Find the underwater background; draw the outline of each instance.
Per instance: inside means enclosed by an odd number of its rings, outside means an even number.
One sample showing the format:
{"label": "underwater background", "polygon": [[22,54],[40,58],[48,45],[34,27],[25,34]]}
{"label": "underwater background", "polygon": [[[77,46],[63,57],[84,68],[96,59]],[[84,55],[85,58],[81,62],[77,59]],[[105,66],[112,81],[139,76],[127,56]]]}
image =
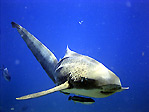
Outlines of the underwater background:
{"label": "underwater background", "polygon": [[[11,82],[6,81],[0,74],[0,112],[148,112],[149,110],[149,0],[1,0],[0,5],[0,66],[4,65],[8,69],[11,76]],[[22,101],[18,101],[14,98],[24,95],[41,91],[54,87],[55,85],[32,54],[19,34],[16,30],[12,28],[11,23],[13,21],[21,25],[36,37],[52,51],[58,59],[64,56],[67,45],[68,45],[70,49],[79,53],[92,57],[102,63],[116,74],[120,78],[123,87],[129,87],[129,89],[106,98],[100,98],[94,99],[95,103],[91,105],[85,105],[71,101],[68,101],[68,96],[61,93],[57,92],[38,98]]]}

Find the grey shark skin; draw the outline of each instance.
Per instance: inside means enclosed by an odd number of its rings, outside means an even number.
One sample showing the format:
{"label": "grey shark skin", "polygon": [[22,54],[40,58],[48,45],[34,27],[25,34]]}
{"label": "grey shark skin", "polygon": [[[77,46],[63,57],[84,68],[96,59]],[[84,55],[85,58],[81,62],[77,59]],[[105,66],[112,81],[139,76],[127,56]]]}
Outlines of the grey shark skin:
{"label": "grey shark skin", "polygon": [[28,47],[46,72],[56,85],[57,86],[53,88],[48,90],[24,96],[15,99],[21,100],[39,97],[45,95],[58,91],[61,91],[65,93],[71,93],[84,96],[98,98],[103,98],[111,95],[117,92],[119,92],[123,90],[128,89],[128,87],[124,88],[121,85],[120,79],[111,71],[107,68],[101,63],[87,56],[79,54],[73,51],[72,51],[67,47],[66,53],[64,57],[58,62],[56,58],[53,53],[36,38],[31,34],[24,28],[16,23],[12,22],[12,27],[17,28],[18,31],[23,39],[26,43]]}

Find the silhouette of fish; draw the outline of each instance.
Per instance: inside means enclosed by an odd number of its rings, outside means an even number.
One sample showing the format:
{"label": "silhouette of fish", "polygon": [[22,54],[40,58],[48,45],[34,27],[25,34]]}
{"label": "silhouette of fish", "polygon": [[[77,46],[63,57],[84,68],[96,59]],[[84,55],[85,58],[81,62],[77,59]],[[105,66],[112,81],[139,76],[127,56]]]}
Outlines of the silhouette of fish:
{"label": "silhouette of fish", "polygon": [[2,72],[2,76],[3,76],[5,80],[10,82],[11,81],[11,77],[8,71],[8,68],[5,68],[3,64],[2,68],[0,68],[0,69]]}
{"label": "silhouette of fish", "polygon": [[95,102],[92,98],[88,98],[77,96],[69,96],[68,100],[72,100],[76,103],[77,101],[77,103],[88,104],[93,104]]}

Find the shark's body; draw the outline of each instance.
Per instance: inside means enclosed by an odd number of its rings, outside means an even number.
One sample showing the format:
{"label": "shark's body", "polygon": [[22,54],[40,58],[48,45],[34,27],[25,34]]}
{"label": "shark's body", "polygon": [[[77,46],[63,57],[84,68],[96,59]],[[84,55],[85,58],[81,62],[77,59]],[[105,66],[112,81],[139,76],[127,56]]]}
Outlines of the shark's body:
{"label": "shark's body", "polygon": [[92,58],[82,55],[70,50],[67,46],[67,48],[65,56],[58,62],[57,59],[51,51],[46,47],[36,38],[32,35],[25,29],[21,26],[13,22],[12,21],[12,26],[17,29],[23,39],[26,43],[27,45],[48,75],[53,81],[57,86],[49,90],[36,93],[28,95],[18,98],[16,98],[20,100],[38,97],[57,91],[61,91],[65,93],[72,93],[77,95],[81,95],[90,97],[101,98],[109,96],[116,92],[118,92],[129,88],[123,88],[121,87],[121,83],[119,79],[113,72],[108,69],[101,63],[100,63]]}

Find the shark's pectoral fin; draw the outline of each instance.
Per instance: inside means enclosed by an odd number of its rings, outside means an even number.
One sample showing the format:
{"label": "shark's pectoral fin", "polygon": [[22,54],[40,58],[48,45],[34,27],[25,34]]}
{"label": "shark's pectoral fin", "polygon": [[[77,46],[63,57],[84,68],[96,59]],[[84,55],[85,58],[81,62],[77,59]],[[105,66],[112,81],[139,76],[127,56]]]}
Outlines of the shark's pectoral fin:
{"label": "shark's pectoral fin", "polygon": [[60,85],[48,90],[44,91],[43,91],[36,93],[31,94],[17,98],[15,99],[20,100],[24,100],[34,98],[40,97],[54,92],[66,89],[68,89],[70,86],[67,80],[66,82]]}
{"label": "shark's pectoral fin", "polygon": [[18,31],[22,38],[25,42],[28,47],[36,58],[41,65],[48,75],[54,82],[55,83],[56,83],[55,80],[54,74],[55,70],[55,66],[56,66],[58,62],[54,54],[43,44],[34,36],[30,33],[24,28],[18,24],[17,24],[14,22],[11,23],[13,28],[17,28]]}
{"label": "shark's pectoral fin", "polygon": [[120,92],[124,90],[128,90],[130,88],[128,87],[120,87],[122,88],[116,91],[119,92]]}
{"label": "shark's pectoral fin", "polygon": [[128,87],[122,87],[122,90],[128,90],[130,88]]}

